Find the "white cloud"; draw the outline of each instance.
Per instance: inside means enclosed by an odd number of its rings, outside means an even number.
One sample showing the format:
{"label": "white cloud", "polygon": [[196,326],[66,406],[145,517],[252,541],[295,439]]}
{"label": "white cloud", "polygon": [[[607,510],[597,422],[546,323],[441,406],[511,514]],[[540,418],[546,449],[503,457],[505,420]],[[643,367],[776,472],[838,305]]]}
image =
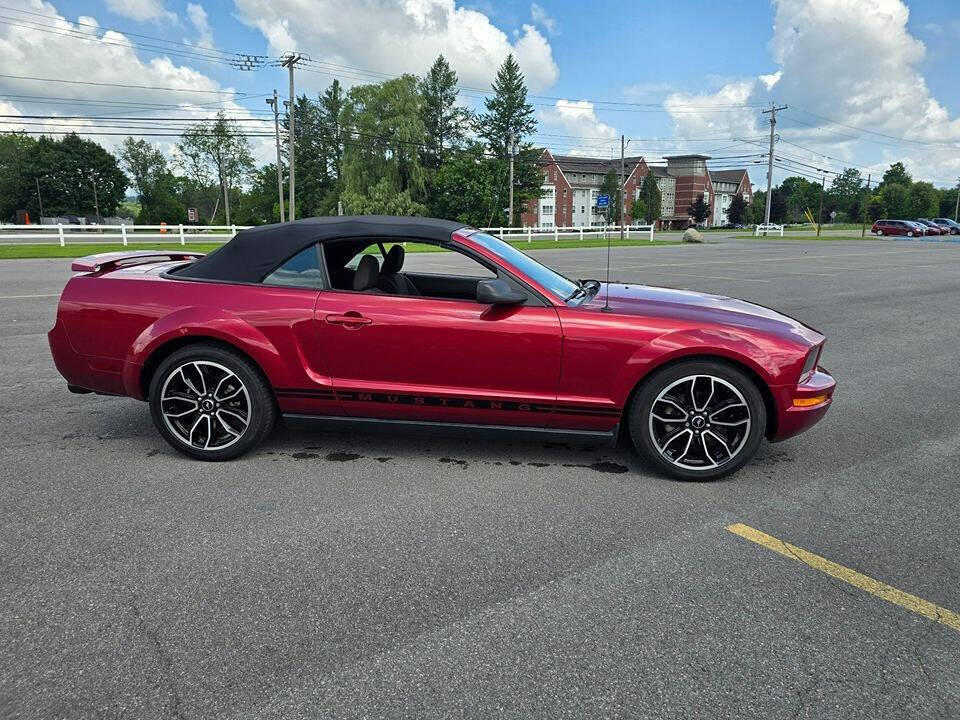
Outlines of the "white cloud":
{"label": "white cloud", "polygon": [[[111,31],[102,32],[93,18],[83,16],[78,19],[83,25],[72,24],[50,4],[37,5],[25,0],[14,0],[15,4],[46,15],[42,22],[52,30],[82,32],[87,36],[82,39],[62,38],[58,52],[50,52],[50,35],[11,25],[0,25],[0,53],[8,75],[100,83],[105,85],[64,83],[0,77],[0,96],[31,96],[10,100],[3,114],[123,116],[142,118],[179,116],[187,118],[209,117],[222,108],[235,117],[250,117],[249,112],[237,102],[233,91],[193,68],[176,64],[169,58],[163,57],[141,60],[135,48],[123,34]],[[32,120],[24,122],[18,129],[34,131],[50,130],[51,134],[63,134],[68,126],[109,131],[104,125],[123,125],[98,120],[79,122]],[[122,143],[123,135],[89,135],[92,139],[110,149]],[[259,143],[254,145],[256,158],[269,158],[273,140],[264,140],[262,149]],[[168,152],[177,137],[151,137]],[[155,90],[121,85],[150,86],[175,89]],[[139,128],[129,128],[130,133],[145,132]],[[272,133],[272,122],[263,127]],[[123,132],[126,128],[120,127],[111,131]]]}
{"label": "white cloud", "polygon": [[597,117],[593,103],[587,100],[576,101],[559,99],[552,108],[544,108],[540,113],[541,122],[551,127],[541,129],[545,135],[551,135],[551,129],[561,130],[558,134],[578,138],[571,143],[570,138],[558,138],[546,144],[554,148],[561,147],[564,154],[610,156],[615,148],[619,153],[619,133],[615,128],[600,121]]}
{"label": "white cloud", "polygon": [[[237,15],[246,24],[258,28],[267,40],[272,54],[295,50],[306,52],[313,59],[392,75],[405,72],[424,73],[439,54],[443,54],[457,72],[461,85],[487,87],[508,53],[514,52],[532,92],[543,90],[556,82],[558,72],[549,42],[533,25],[523,25],[514,42],[483,13],[457,5],[456,0],[408,0],[402,3],[386,3],[381,0],[356,0],[347,9],[340,0],[235,0]],[[340,79],[347,83],[368,81],[374,77],[336,68]],[[308,76],[303,79],[308,82],[317,78]]]}
{"label": "white cloud", "polygon": [[547,11],[541,6],[536,3],[531,3],[531,17],[535,23],[540,25],[546,29],[548,33],[552,35],[557,33],[558,27],[556,19],[549,15]]}
{"label": "white cloud", "polygon": [[106,0],[107,8],[117,14],[139,22],[164,20],[171,22],[177,22],[177,15],[166,8],[162,0]]}
{"label": "white cloud", "polygon": [[878,168],[890,158],[908,160],[916,176],[947,180],[960,172],[960,154],[941,147],[907,143],[883,152],[877,147],[896,141],[833,124],[821,118],[830,118],[851,126],[921,142],[960,143],[960,124],[933,96],[920,70],[926,49],[907,29],[909,10],[902,0],[772,0],[776,12],[770,49],[778,67],[775,73],[725,84],[718,92],[703,95],[673,94],[666,103],[679,136],[692,137],[705,132],[727,132],[733,137],[758,130],[759,109],[716,108],[699,113],[679,112],[692,103],[706,106],[737,102],[766,102],[772,99],[790,106],[777,130],[783,137],[813,147],[818,153],[839,157],[865,154],[876,159]]}
{"label": "white cloud", "polygon": [[209,48],[213,48],[213,36],[207,13],[201,4],[188,3],[186,8],[187,16],[197,33],[195,44],[201,47]]}

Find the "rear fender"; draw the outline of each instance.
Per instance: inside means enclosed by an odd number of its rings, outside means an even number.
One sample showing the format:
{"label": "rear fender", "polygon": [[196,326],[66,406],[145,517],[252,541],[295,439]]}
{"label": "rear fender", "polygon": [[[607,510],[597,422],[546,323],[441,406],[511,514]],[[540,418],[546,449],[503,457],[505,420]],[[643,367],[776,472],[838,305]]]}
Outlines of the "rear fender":
{"label": "rear fender", "polygon": [[146,328],[133,343],[125,359],[123,370],[123,385],[128,395],[143,400],[146,394],[141,384],[141,374],[145,363],[152,354],[170,341],[194,337],[199,341],[208,338],[215,339],[236,347],[246,353],[257,363],[273,384],[281,383],[290,373],[280,353],[265,335],[249,323],[230,312],[206,307],[191,307],[178,310],[160,318]]}

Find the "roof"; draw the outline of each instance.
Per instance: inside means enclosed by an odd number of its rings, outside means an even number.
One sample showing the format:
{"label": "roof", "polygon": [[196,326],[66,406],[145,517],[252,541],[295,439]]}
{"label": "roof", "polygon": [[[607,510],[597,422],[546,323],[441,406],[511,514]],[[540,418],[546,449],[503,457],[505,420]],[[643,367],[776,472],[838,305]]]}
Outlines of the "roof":
{"label": "roof", "polygon": [[302,219],[292,222],[266,225],[240,231],[222,247],[179,271],[178,276],[237,282],[258,282],[292,256],[314,243],[347,238],[403,238],[429,240],[440,242],[449,240],[453,232],[464,227],[464,223],[429,218],[388,216],[334,216]]}
{"label": "roof", "polygon": [[729,182],[739,184],[747,171],[746,169],[733,169],[731,170],[709,171],[710,176],[712,181],[719,182]]}
{"label": "roof", "polygon": [[698,154],[681,154],[683,155],[678,155],[662,156],[667,160],[693,159],[697,159],[708,160],[712,157],[708,155]]}
{"label": "roof", "polygon": [[651,173],[656,177],[674,177],[668,172],[666,167],[660,166],[655,166],[651,165],[649,168]]}
{"label": "roof", "polygon": [[[564,172],[605,174],[611,170],[620,171],[620,159],[600,158],[595,158],[580,156],[558,155],[550,155]],[[629,171],[643,160],[642,155],[624,158],[625,174],[629,174]],[[540,162],[547,163],[550,161],[545,159]]]}

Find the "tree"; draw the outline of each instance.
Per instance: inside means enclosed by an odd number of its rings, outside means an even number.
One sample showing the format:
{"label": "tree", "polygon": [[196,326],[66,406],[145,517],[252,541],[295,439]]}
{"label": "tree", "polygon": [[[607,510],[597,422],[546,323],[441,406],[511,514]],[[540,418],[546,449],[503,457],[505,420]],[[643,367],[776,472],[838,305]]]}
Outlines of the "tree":
{"label": "tree", "polygon": [[243,192],[239,193],[233,210],[234,220],[237,224],[248,225],[258,225],[279,222],[279,199],[277,191],[276,165],[271,163],[256,170],[253,175],[250,187]]}
{"label": "tree", "polygon": [[765,216],[765,210],[766,192],[762,190],[757,190],[754,194],[748,209],[748,218],[750,223],[757,224],[763,224]]}
{"label": "tree", "polygon": [[181,166],[198,185],[209,186],[215,182],[219,185],[223,201],[226,224],[231,224],[230,205],[231,188],[237,187],[252,174],[254,167],[249,142],[236,122],[227,118],[221,109],[215,122],[208,124],[200,123],[188,126],[182,135],[177,147]]}
{"label": "tree", "polygon": [[341,194],[346,214],[356,214],[418,216],[427,215],[427,209],[425,205],[414,200],[409,190],[403,190],[398,193],[393,183],[385,176],[380,182],[369,188],[363,195],[348,189]]}
{"label": "tree", "polygon": [[[294,114],[295,151],[296,155],[296,217],[307,217],[316,215],[325,190],[330,184],[323,140],[323,120],[320,103],[312,100],[305,95],[296,98]],[[285,141],[282,145],[282,154],[289,168],[289,110],[283,121]]]}
{"label": "tree", "polygon": [[818,209],[822,184],[818,182],[813,182],[801,176],[792,176],[784,179],[780,184],[779,189],[786,202],[787,211],[786,215],[791,221],[802,222],[806,217],[806,211],[810,210],[815,216]]}
{"label": "tree", "polygon": [[644,198],[646,211],[644,218],[648,223],[654,223],[661,217],[662,211],[662,196],[654,174],[651,170],[644,178],[641,188],[641,196]]}
{"label": "tree", "polygon": [[878,188],[891,184],[896,184],[909,187],[912,183],[912,178],[902,162],[897,162],[892,164],[888,170],[884,173],[882,180]]}
{"label": "tree", "polygon": [[177,182],[168,169],[166,157],[159,149],[142,139],[136,140],[129,137],[124,140],[119,153],[120,159],[130,178],[131,184],[137,195],[140,207],[137,220],[140,224],[179,223],[186,220],[186,208],[177,196]]}
{"label": "tree", "polygon": [[426,146],[422,160],[425,166],[434,170],[438,169],[450,153],[462,144],[470,118],[468,109],[455,105],[459,91],[456,87],[457,75],[444,57],[439,55],[427,75],[419,81],[419,90],[422,98],[421,117],[426,133]]}
{"label": "tree", "polygon": [[642,221],[647,222],[648,213],[646,201],[642,194],[634,200],[630,206],[628,213],[631,224],[638,224]]}
{"label": "tree", "polygon": [[909,218],[928,218],[936,217],[939,210],[939,196],[937,191],[932,184],[928,182],[918,181],[913,184],[910,189],[909,200]]}
{"label": "tree", "polygon": [[705,202],[703,193],[700,193],[695,201],[689,206],[688,211],[689,214],[698,225],[705,222],[710,213],[710,206]]}
{"label": "tree", "polygon": [[319,118],[321,135],[322,153],[325,159],[327,167],[327,175],[333,183],[338,182],[341,176],[341,168],[344,144],[341,129],[341,115],[343,110],[344,100],[343,90],[338,80],[335,79],[319,99]]}
{"label": "tree", "polygon": [[532,200],[540,197],[541,173],[537,165],[540,153],[524,140],[536,130],[537,122],[533,107],[527,101],[527,91],[523,74],[513,55],[509,54],[499,69],[492,87],[494,97],[485,99],[486,112],[480,114],[476,120],[476,131],[496,157],[504,159],[504,168],[510,153],[510,137],[512,133],[515,146],[520,148],[515,157],[514,190],[514,207],[524,207]]}
{"label": "tree", "polygon": [[430,195],[429,212],[431,216],[456,220],[477,227],[489,226],[494,218],[498,218],[504,204],[506,187],[501,169],[501,163],[486,156],[485,147],[481,142],[471,142],[464,148],[449,156],[436,173]]}
{"label": "tree", "polygon": [[355,86],[349,91],[342,113],[343,132],[351,138],[345,144],[342,168],[344,204],[351,213],[360,212],[357,208],[375,205],[381,208],[391,202],[386,199],[390,194],[402,205],[407,202],[401,195],[423,208],[422,201],[425,197],[425,172],[420,160],[420,153],[426,142],[426,134],[421,115],[421,100],[415,76],[407,74],[378,84]]}
{"label": "tree", "polygon": [[884,214],[888,217],[897,218],[906,218],[911,215],[911,199],[910,186],[906,184],[896,183],[883,183],[879,189],[878,193],[882,204]]}
{"label": "tree", "polygon": [[23,169],[29,174],[23,179],[33,186],[34,195],[39,180],[45,216],[66,215],[95,216],[98,210],[101,217],[114,214],[124,197],[129,180],[118,165],[117,158],[95,142],[83,139],[73,132],[59,140],[42,135],[30,148],[29,162]]}
{"label": "tree", "polygon": [[36,190],[36,180],[39,176],[36,171],[33,161],[34,152],[37,141],[30,136],[18,133],[0,134],[0,221],[16,221],[16,210],[26,210],[34,221],[39,222],[40,216]]}
{"label": "tree", "polygon": [[743,224],[746,220],[748,209],[747,203],[739,192],[732,196],[730,204],[727,209],[727,222],[735,224]]}
{"label": "tree", "polygon": [[859,217],[858,212],[862,202],[863,180],[861,172],[855,168],[845,168],[840,175],[835,176],[829,188],[828,199],[825,203],[825,208],[833,209],[832,206],[836,206],[839,210],[846,213],[852,218]]}
{"label": "tree", "polygon": [[599,195],[607,195],[609,198],[609,204],[605,212],[605,216],[608,224],[618,225],[620,221],[620,190],[619,175],[616,170],[611,169],[606,174],[599,188]]}

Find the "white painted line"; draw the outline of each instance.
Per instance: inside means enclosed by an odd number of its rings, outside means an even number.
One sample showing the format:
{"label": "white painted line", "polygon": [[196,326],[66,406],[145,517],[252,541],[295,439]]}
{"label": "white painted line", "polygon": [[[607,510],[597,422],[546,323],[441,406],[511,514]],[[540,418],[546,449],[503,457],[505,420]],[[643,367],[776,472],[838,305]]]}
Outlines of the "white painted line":
{"label": "white painted line", "polygon": [[61,294],[35,294],[31,295],[18,295],[0,296],[0,300],[19,299],[44,298],[59,297]]}

